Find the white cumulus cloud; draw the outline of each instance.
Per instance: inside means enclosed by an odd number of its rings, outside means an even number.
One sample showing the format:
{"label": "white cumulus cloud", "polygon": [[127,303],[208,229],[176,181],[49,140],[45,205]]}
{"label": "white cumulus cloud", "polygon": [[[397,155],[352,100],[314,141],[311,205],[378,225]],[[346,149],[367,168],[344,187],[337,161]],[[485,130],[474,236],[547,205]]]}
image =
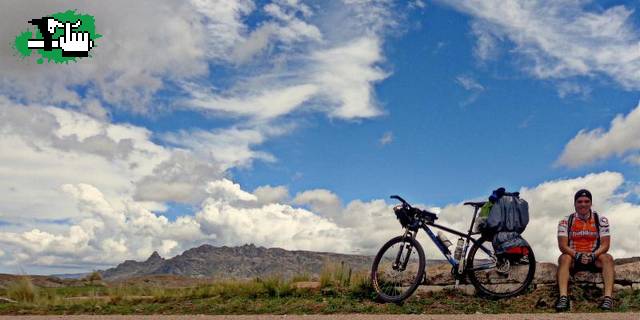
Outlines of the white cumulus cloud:
{"label": "white cumulus cloud", "polygon": [[[0,241],[5,252],[2,267],[45,268],[78,268],[88,270],[92,268],[112,265],[126,259],[146,259],[155,249],[167,256],[172,256],[192,247],[205,243],[216,245],[240,245],[248,243],[270,247],[349,253],[373,254],[390,238],[400,234],[402,230],[392,210],[393,205],[382,200],[363,201],[355,200],[342,206],[338,197],[328,190],[318,189],[300,193],[293,202],[313,207],[309,210],[282,203],[257,203],[257,195],[246,192],[238,185],[226,179],[211,181],[208,196],[194,215],[182,215],[172,221],[141,206],[130,199],[108,200],[97,188],[86,184],[67,185],[63,188],[72,196],[78,209],[85,213],[84,218],[60,231],[48,231],[35,228],[22,231],[0,231]],[[613,172],[603,172],[570,179],[548,181],[533,187],[524,187],[519,190],[530,206],[530,224],[523,235],[531,244],[539,261],[554,261],[558,255],[556,231],[558,221],[573,211],[573,194],[580,188],[589,188],[594,196],[594,209],[610,219],[612,234],[611,252],[616,258],[640,255],[640,240],[637,235],[640,222],[640,206],[625,200],[625,193],[619,189],[624,182],[623,175]],[[462,231],[468,230],[471,217],[471,208],[458,203],[445,206],[440,210],[438,222]],[[420,238],[429,258],[440,258],[440,254],[423,233]]]}
{"label": "white cumulus cloud", "polygon": [[[640,151],[640,104],[627,115],[618,115],[612,121],[608,130],[601,128],[590,130],[582,130],[568,142],[558,160],[556,164],[572,167],[576,167],[596,161],[605,159],[615,155],[619,157],[629,153]],[[633,164],[638,156],[636,153],[628,156],[627,161]]]}

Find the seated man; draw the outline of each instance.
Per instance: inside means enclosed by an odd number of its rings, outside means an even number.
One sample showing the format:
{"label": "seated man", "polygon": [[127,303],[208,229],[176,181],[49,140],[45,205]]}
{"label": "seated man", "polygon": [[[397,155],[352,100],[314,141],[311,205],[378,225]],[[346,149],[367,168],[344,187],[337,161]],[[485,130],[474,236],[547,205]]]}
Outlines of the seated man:
{"label": "seated man", "polygon": [[562,253],[558,261],[557,279],[559,290],[559,297],[556,307],[556,311],[567,311],[570,307],[570,302],[568,296],[568,284],[571,271],[576,272],[585,270],[590,271],[602,272],[604,284],[604,296],[600,308],[604,310],[611,310],[613,306],[612,294],[614,282],[614,262],[612,257],[608,252],[610,245],[609,223],[606,217],[591,210],[592,202],[592,195],[588,190],[582,189],[577,192],[574,197],[575,212],[560,221],[557,232],[559,248]]}

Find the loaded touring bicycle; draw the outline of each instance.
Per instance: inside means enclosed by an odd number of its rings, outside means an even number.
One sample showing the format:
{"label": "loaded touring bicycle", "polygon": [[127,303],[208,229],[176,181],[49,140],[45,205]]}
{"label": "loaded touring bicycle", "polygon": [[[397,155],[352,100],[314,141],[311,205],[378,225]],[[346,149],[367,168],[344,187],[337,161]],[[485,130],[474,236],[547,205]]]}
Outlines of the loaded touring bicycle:
{"label": "loaded touring bicycle", "polygon": [[[504,298],[517,295],[527,290],[533,279],[535,271],[535,259],[533,251],[529,245],[519,246],[516,251],[496,253],[490,236],[474,229],[474,224],[485,202],[464,202],[474,209],[469,230],[464,233],[436,223],[437,215],[431,212],[414,207],[399,196],[395,195],[390,198],[396,199],[402,203],[394,207],[394,211],[404,230],[403,234],[390,240],[384,244],[377,254],[372,265],[371,276],[372,283],[380,301],[399,303],[411,296],[418,286],[426,281],[425,269],[426,261],[424,250],[416,239],[419,229],[424,230],[452,267],[452,272],[456,285],[468,279],[475,288],[477,293],[488,298]],[[451,243],[444,236],[434,234],[431,228],[436,228],[459,237],[454,254],[448,248]]]}

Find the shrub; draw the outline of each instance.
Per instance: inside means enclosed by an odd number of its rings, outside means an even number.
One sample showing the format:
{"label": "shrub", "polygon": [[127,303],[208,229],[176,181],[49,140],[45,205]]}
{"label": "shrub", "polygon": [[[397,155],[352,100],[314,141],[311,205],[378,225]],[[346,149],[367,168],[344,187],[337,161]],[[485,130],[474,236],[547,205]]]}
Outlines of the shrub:
{"label": "shrub", "polygon": [[292,294],[294,290],[290,282],[283,280],[281,276],[271,276],[261,281],[268,297],[282,297],[287,296]]}
{"label": "shrub", "polygon": [[89,283],[93,285],[95,282],[102,281],[103,279],[101,273],[97,271],[93,271],[92,273],[86,276],[83,280],[88,281]]}
{"label": "shrub", "polygon": [[22,302],[34,303],[38,297],[37,288],[33,284],[31,280],[28,276],[20,276],[19,280],[9,285],[7,289],[7,293],[8,297],[12,299],[17,301]]}

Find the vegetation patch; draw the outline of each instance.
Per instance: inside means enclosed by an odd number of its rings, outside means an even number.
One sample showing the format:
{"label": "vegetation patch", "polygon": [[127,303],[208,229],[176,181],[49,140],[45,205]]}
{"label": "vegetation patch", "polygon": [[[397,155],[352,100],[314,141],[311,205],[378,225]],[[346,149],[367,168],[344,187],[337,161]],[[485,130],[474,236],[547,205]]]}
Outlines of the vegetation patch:
{"label": "vegetation patch", "polygon": [[[475,296],[469,296],[457,290],[417,293],[402,304],[379,303],[376,299],[367,274],[355,272],[343,264],[326,265],[319,279],[313,279],[305,274],[288,280],[279,276],[240,280],[203,281],[186,287],[161,287],[155,281],[146,286],[144,282],[108,284],[95,277],[87,280],[83,286],[48,288],[35,286],[28,277],[22,277],[0,291],[0,295],[16,301],[15,303],[0,303],[0,315],[41,314],[322,314],[345,313],[429,314],[473,313],[537,313],[552,312],[557,294],[554,287],[543,287],[510,299],[490,300]],[[598,312],[597,307],[600,289],[593,287],[574,287],[572,294],[574,312]],[[640,290],[618,290],[615,295],[615,310],[621,312],[640,312]],[[298,288],[298,282],[316,282],[317,286]]]}

